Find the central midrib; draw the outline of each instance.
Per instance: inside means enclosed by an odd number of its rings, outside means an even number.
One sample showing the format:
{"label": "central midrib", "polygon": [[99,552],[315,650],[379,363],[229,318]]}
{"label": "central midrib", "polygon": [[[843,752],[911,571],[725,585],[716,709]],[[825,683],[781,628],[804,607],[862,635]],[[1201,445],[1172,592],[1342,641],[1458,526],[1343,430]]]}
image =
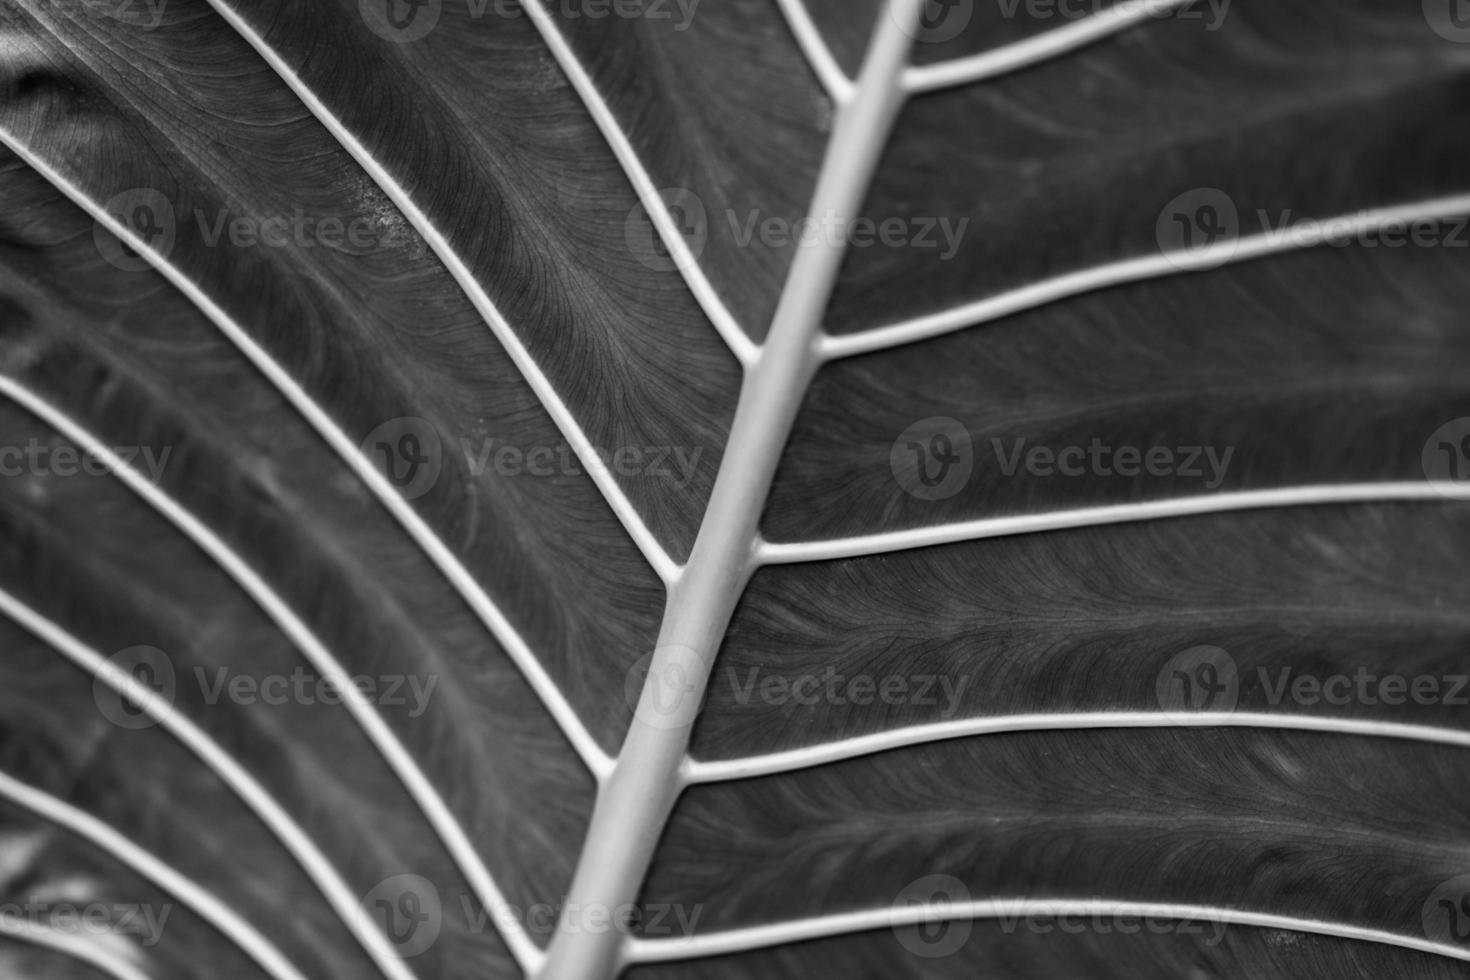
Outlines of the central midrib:
{"label": "central midrib", "polygon": [[[821,325],[848,245],[845,235],[802,245],[795,256],[765,344],[747,372],[722,464],[688,564],[670,586],[664,618],[638,708],[613,769],[601,788],[562,917],[538,976],[539,980],[611,980],[624,965],[625,938],[620,927],[595,931],[579,927],[583,909],[615,910],[635,903],[674,805],[685,785],[684,768],[691,731],[730,618],[758,562],[759,522],[778,464],[806,390],[820,362]],[[902,81],[925,0],[889,0],[879,19],[852,97],[840,104],[808,217],[845,223],[859,212],[905,96]],[[667,685],[677,682],[671,709]]]}

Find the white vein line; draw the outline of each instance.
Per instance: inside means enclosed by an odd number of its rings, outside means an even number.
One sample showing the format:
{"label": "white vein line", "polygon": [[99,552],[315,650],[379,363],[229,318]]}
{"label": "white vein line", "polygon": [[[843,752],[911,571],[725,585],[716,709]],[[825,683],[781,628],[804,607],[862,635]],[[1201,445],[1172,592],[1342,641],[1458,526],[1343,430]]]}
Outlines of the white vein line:
{"label": "white vein line", "polygon": [[653,569],[666,584],[678,576],[679,566],[662,547],[622,489],[611,469],[602,463],[590,441],[565,402],[467,266],[409,194],[295,73],[287,63],[223,0],[207,1],[257,52],[395,204],[439,258],[503,346],[546,411],[551,416],[614,513]]}
{"label": "white vein line", "polygon": [[1461,194],[1324,219],[1301,230],[1268,231],[1193,250],[1144,255],[1058,276],[952,309],[853,334],[824,336],[821,347],[823,358],[829,360],[875,352],[984,324],[1078,295],[1119,285],[1212,269],[1265,256],[1322,246],[1325,235],[1355,237],[1419,221],[1442,220],[1470,214],[1470,194]]}
{"label": "white vein line", "polygon": [[360,478],[477,615],[525,677],[590,771],[600,780],[611,767],[611,760],[595,741],[543,665],[486,592],[452,552],[316,402],[239,325],[192,282],[129,229],[94,203],[87,194],[33,153],[7,131],[0,129],[0,141],[99,223],[145,258],[151,266],[194,304],[256,367],[350,468]]}
{"label": "white vein line", "polygon": [[391,980],[414,980],[414,976],[361,905],[361,900],[311,838],[271,794],[235,758],[181,712],[146,685],[7,592],[0,590],[0,612],[49,645],[58,653],[135,704],[194,755],[236,795],[291,854],[385,977]]}
{"label": "white vein line", "polygon": [[1444,485],[1421,482],[1388,482],[1378,483],[1311,486],[1234,492],[994,518],[839,539],[786,543],[762,542],[758,556],[763,564],[785,564],[854,558],[962,542],[1029,534],[1260,509],[1376,502],[1470,500],[1470,485],[1458,491]]}
{"label": "white vein line", "polygon": [[616,117],[549,14],[538,0],[525,0],[523,6],[594,120],[634,188],[657,232],[703,312],[743,367],[751,366],[760,348],[748,336],[724,303],[675,223],[653,179],[620,126]]}
{"label": "white vein line", "polygon": [[60,826],[97,847],[175,897],[223,935],[276,980],[307,980],[280,951],[248,922],[213,894],[107,824],[53,796],[0,772],[0,796]]}
{"label": "white vein line", "polygon": [[[0,378],[0,394],[9,397],[103,462],[115,476],[213,559],[267,615],[313,666],[341,692],[354,689],[351,675],[277,593],[235,552],[199,520],[67,416],[9,378]],[[513,926],[510,907],[454,814],[375,707],[355,698],[342,698],[342,704],[386,762],[427,819],[486,908],[495,913],[507,944],[523,965],[537,962],[541,953],[523,931]]]}
{"label": "white vein line", "polygon": [[803,0],[777,0],[778,6],[806,59],[831,99],[838,104],[844,103],[852,98],[856,90],[855,82],[842,70],[815,24]]}
{"label": "white vein line", "polygon": [[0,936],[61,954],[76,960],[115,980],[150,980],[149,975],[120,955],[102,946],[81,941],[75,934],[3,913],[0,917]]}
{"label": "white vein line", "polygon": [[[754,566],[760,516],[786,442],[816,366],[815,342],[848,244],[845,240],[804,242],[795,257],[759,359],[747,373],[720,469],[683,578],[670,590],[657,642],[634,716],[611,777],[601,788],[567,898],[566,909],[609,908],[636,902],[681,789],[682,769],[701,694],[707,687],[720,642]],[[837,110],[809,213],[845,218],[858,210],[905,97],[899,83],[924,0],[888,0],[859,75],[857,96]],[[592,933],[565,911],[539,977],[543,980],[612,980],[620,971],[621,937],[611,932]],[[672,677],[679,678],[672,715],[665,694]]]}
{"label": "white vein line", "polygon": [[917,94],[981,81],[1023,69],[1094,43],[1148,20],[1165,16],[1193,0],[1126,0],[1117,5],[1081,19],[1065,27],[1049,31],[1021,41],[975,55],[931,65],[912,67],[906,72],[904,81],[909,92]]}
{"label": "white vein line", "polygon": [[948,921],[1022,918],[1031,915],[1062,916],[1119,916],[1198,921],[1309,934],[1381,944],[1463,960],[1470,960],[1470,948],[1453,946],[1411,936],[1335,922],[1247,911],[1217,906],[1096,899],[1020,899],[999,898],[942,905],[918,905],[868,910],[795,920],[676,939],[636,940],[631,944],[630,961],[641,963],[667,962],[749,952],[776,946],[863,932]]}
{"label": "white vein line", "polygon": [[725,760],[689,761],[684,770],[689,785],[763,777],[851,760],[902,748],[989,735],[1028,732],[1113,729],[1215,728],[1250,728],[1330,733],[1417,741],[1470,749],[1470,732],[1373,720],[1246,712],[1157,712],[1117,711],[1067,714],[1036,714],[970,718],[902,728],[785,751]]}

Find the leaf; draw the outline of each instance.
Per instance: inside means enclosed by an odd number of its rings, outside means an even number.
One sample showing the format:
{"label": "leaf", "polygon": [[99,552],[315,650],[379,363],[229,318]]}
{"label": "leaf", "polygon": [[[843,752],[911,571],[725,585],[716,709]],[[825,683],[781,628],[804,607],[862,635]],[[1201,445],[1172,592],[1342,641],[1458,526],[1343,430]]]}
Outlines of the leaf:
{"label": "leaf", "polygon": [[8,976],[310,978],[1010,977],[1455,977],[1466,971],[1465,668],[1470,391],[1463,382],[1467,31],[1451,4],[1017,0],[653,0],[517,4],[500,0],[20,0],[0,13],[0,520],[0,671],[0,965]]}

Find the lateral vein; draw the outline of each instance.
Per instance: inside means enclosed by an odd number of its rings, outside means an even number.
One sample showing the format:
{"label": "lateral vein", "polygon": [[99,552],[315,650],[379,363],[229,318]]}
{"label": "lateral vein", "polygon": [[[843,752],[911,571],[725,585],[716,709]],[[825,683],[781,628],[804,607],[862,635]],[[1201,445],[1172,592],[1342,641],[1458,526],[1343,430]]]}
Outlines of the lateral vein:
{"label": "lateral vein", "polygon": [[[0,395],[8,397],[102,461],[117,478],[202,550],[244,591],[314,667],[342,692],[356,687],[349,673],[315,634],[255,570],[202,522],[67,416],[9,378],[0,378]],[[541,953],[523,931],[513,927],[509,906],[461,824],[398,737],[375,708],[355,698],[343,698],[342,704],[417,805],[485,907],[495,913],[505,940],[517,958],[528,964],[536,962]]]}

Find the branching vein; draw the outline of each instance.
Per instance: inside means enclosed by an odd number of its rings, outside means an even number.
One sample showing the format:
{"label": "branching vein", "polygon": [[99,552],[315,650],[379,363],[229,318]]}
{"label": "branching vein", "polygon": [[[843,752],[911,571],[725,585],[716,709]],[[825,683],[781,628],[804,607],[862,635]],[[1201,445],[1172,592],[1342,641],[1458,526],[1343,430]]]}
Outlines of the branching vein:
{"label": "branching vein", "polygon": [[[107,465],[109,471],[208,555],[250,597],[324,678],[341,692],[354,689],[351,675],[283,599],[232,549],[200,521],[66,415],[8,378],[0,378],[0,391]],[[515,920],[504,897],[464,829],[426,775],[374,706],[355,698],[343,698],[342,704],[416,803],[486,908],[495,914],[507,944],[522,962],[534,963],[540,954],[523,931],[513,925]]]}

